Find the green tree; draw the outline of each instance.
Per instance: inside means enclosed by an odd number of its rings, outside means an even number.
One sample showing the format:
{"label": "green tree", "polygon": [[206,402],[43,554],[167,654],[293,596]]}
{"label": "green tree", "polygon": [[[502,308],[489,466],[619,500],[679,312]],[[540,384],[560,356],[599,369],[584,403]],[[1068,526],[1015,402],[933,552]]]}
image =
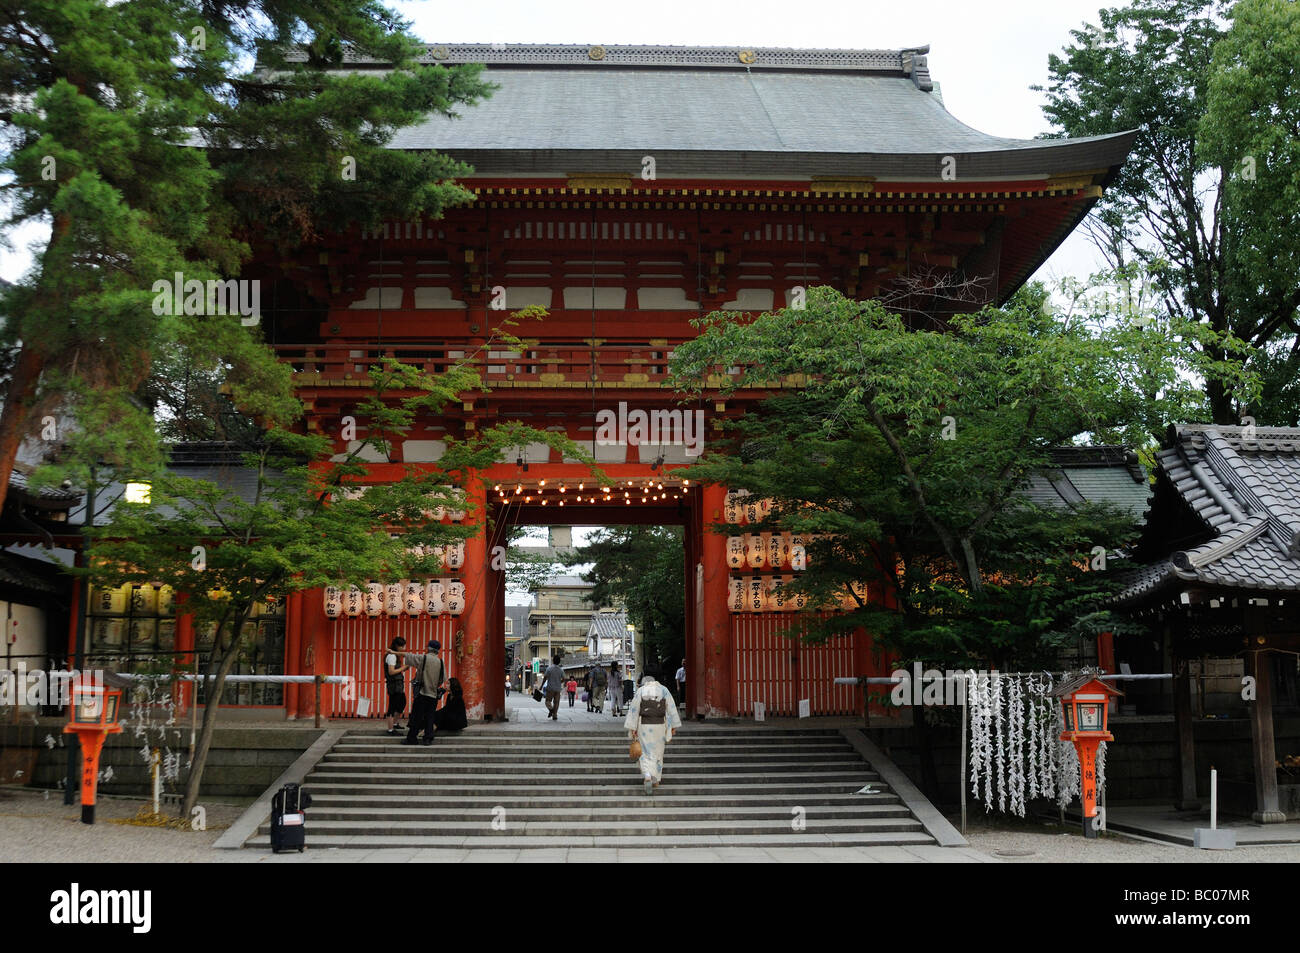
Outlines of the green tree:
{"label": "green tree", "polygon": [[[118,503],[108,524],[96,530],[92,563],[83,573],[97,586],[160,581],[185,595],[184,611],[193,613],[197,625],[216,625],[205,691],[207,702],[187,782],[182,816],[188,816],[198,796],[225,682],[240,654],[240,634],[256,603],[327,585],[363,585],[369,579],[394,579],[434,575],[441,569],[436,557],[421,551],[484,532],[486,515],[469,510],[464,524],[445,525],[430,518],[436,507],[467,508],[463,490],[511,446],[542,441],[570,456],[590,462],[591,457],[561,434],[534,430],[512,422],[484,429],[463,440],[451,440],[434,473],[409,465],[402,480],[356,492],[348,486],[363,483],[368,472],[363,460],[367,447],[386,455],[418,417],[435,416],[463,390],[482,387],[471,357],[436,377],[390,359],[370,369],[373,393],[357,406],[358,444],[341,461],[331,462],[332,440],[275,429],[263,433],[245,459],[257,478],[251,500],[211,482],[164,474],[156,480],[148,503]],[[507,335],[494,337],[484,348],[520,344]]]}
{"label": "green tree", "polygon": [[594,607],[622,604],[640,634],[646,660],[655,664],[670,659],[675,662],[685,656],[684,532],[681,526],[651,526],[629,525],[601,529],[564,561],[569,567],[591,564],[591,568],[582,574],[583,580],[595,584],[589,599]]}
{"label": "green tree", "polygon": [[[787,309],[748,320],[720,313],[703,320],[704,333],[676,350],[672,373],[682,389],[767,385],[779,388],[757,411],[740,420],[729,445],[711,449],[686,475],[774,499],[773,514],[756,528],[809,535],[807,571],[796,575],[795,589],[806,593],[813,608],[835,607],[850,596],[857,608],[819,620],[802,618],[793,633],[814,641],[864,625],[888,648],[905,656],[954,665],[1038,664],[1065,639],[1123,626],[1100,605],[1107,585],[1094,566],[1099,547],[1112,565],[1136,534],[1135,516],[1096,505],[1065,511],[1032,506],[1023,492],[1032,476],[1049,465],[1052,449],[1092,433],[1146,424],[1147,400],[1129,386],[1137,362],[1167,363],[1175,346],[1152,334],[1145,351],[1128,348],[1134,330],[1061,321],[1041,311],[1041,289],[1007,307],[954,318],[949,331],[908,331],[903,320],[875,304],[850,301],[828,288],[812,289],[806,310]],[[868,596],[853,590],[854,582],[867,582]]]}
{"label": "green tree", "polygon": [[[345,225],[430,214],[470,196],[450,181],[466,168],[439,155],[384,149],[396,129],[433,112],[447,113],[488,93],[475,67],[421,67],[407,25],[375,0],[342,0],[326,4],[281,0],[242,4],[168,0],[25,0],[5,4],[0,23],[0,116],[6,143],[0,166],[7,175],[8,227],[47,222],[51,231],[29,274],[0,293],[0,346],[8,350],[9,372],[0,419],[0,504],[21,441],[40,436],[54,456],[93,436],[106,463],[149,471],[162,464],[159,436],[148,425],[152,406],[135,398],[154,372],[172,370],[178,348],[191,371],[215,376],[241,414],[283,427],[299,413],[285,372],[262,342],[259,327],[214,314],[156,314],[155,281],[223,279],[237,274],[255,244],[283,249]],[[393,68],[376,74],[329,72],[349,54],[375,57]]]}
{"label": "green tree", "polygon": [[[1236,28],[1240,38],[1221,54],[1215,49],[1225,39],[1228,4],[1219,0],[1138,0],[1130,6],[1100,11],[1100,24],[1071,32],[1077,42],[1050,58],[1045,113],[1057,130],[1053,135],[1088,136],[1135,129],[1138,133],[1132,153],[1084,226],[1117,272],[1139,264],[1158,290],[1170,324],[1204,326],[1182,336],[1203,359],[1202,373],[1210,417],[1218,423],[1235,423],[1251,404],[1215,371],[1237,360],[1238,341],[1256,350],[1246,361],[1260,361],[1275,341],[1293,338],[1299,330],[1294,229],[1278,225],[1295,220],[1294,194],[1288,195],[1290,175],[1257,176],[1249,195],[1233,186],[1244,159],[1226,122],[1206,117],[1217,98],[1224,116],[1234,108],[1223,90],[1236,84],[1231,65],[1276,42],[1275,59],[1256,58],[1259,68],[1281,72],[1258,74],[1253,85],[1254,123],[1262,129],[1271,110],[1287,107],[1285,78],[1293,73],[1293,40],[1257,29],[1294,15],[1294,4],[1279,4],[1287,11],[1246,3],[1248,26]],[[1278,267],[1263,267],[1251,248],[1272,256]],[[1284,210],[1282,219],[1253,213],[1261,208]],[[1249,140],[1261,160],[1266,153],[1259,136]],[[1265,391],[1260,408],[1272,408],[1274,399]],[[1294,81],[1291,77],[1290,108],[1294,109]]]}

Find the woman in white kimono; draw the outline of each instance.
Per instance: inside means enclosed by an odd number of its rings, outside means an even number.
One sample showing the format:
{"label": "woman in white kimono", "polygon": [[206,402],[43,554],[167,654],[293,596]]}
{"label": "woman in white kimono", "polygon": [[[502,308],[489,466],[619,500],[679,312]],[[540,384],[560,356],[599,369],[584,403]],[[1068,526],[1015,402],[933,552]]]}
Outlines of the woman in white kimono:
{"label": "woman in white kimono", "polygon": [[642,746],[639,767],[643,777],[645,793],[649,794],[661,781],[665,748],[681,723],[671,692],[650,674],[643,676],[641,685],[629,704],[624,726],[629,732],[629,739],[636,738]]}

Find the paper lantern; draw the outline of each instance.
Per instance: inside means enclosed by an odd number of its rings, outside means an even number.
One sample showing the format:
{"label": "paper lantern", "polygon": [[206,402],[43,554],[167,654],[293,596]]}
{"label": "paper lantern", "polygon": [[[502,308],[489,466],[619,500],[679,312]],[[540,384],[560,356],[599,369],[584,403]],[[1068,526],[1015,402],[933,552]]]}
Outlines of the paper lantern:
{"label": "paper lantern", "polygon": [[447,611],[453,616],[460,616],[465,608],[465,586],[463,582],[454,581],[446,584],[446,597]]}
{"label": "paper lantern", "polygon": [[399,582],[385,584],[384,591],[384,613],[390,617],[397,617],[402,613],[404,602],[404,586]]}
{"label": "paper lantern", "polygon": [[807,606],[807,597],[805,593],[796,591],[789,594],[788,603],[794,611],[803,611]]}
{"label": "paper lantern", "polygon": [[769,518],[774,508],[774,501],[769,498],[764,498],[759,500],[759,514],[761,518],[765,520]]}
{"label": "paper lantern", "polygon": [[782,611],[777,601],[777,590],[780,585],[778,578],[768,575],[761,576],[761,581],[764,605],[764,611],[769,612],[775,612]]}
{"label": "paper lantern", "polygon": [[769,568],[776,569],[782,568],[781,535],[772,533],[762,533],[762,537],[766,558],[766,564]]}
{"label": "paper lantern", "polygon": [[122,586],[117,588],[96,587],[93,598],[94,611],[99,614],[121,614],[125,612],[130,586]]}
{"label": "paper lantern", "polygon": [[785,589],[788,582],[789,577],[766,577],[770,580],[769,597],[769,611],[778,612],[790,611],[790,607]]}
{"label": "paper lantern", "polygon": [[425,610],[431,616],[436,616],[446,611],[446,596],[444,584],[440,579],[430,579],[425,586]]}
{"label": "paper lantern", "polygon": [[406,615],[413,617],[420,615],[424,609],[424,586],[417,580],[410,580],[405,583],[404,611]]}
{"label": "paper lantern", "polygon": [[784,532],[780,534],[780,565],[787,566],[790,564],[792,541],[792,533]]}
{"label": "paper lantern", "polygon": [[766,598],[764,592],[762,578],[754,575],[745,581],[746,589],[746,612],[764,612],[766,607]]}
{"label": "paper lantern", "polygon": [[348,617],[353,618],[360,616],[362,614],[365,604],[365,596],[361,589],[355,586],[350,586],[346,593],[344,593],[344,611]]}
{"label": "paper lantern", "polygon": [[745,591],[744,580],[737,578],[729,578],[728,601],[728,606],[731,612],[736,613],[745,611]]}
{"label": "paper lantern", "polygon": [[730,569],[741,569],[745,564],[745,545],[743,536],[730,536],[727,541],[727,563]]}
{"label": "paper lantern", "polygon": [[745,534],[743,538],[745,550],[746,565],[750,568],[756,569],[764,566],[765,555],[760,536],[755,534]]}
{"label": "paper lantern", "polygon": [[463,567],[465,556],[465,542],[462,540],[454,544],[449,544],[445,549],[447,568],[457,570]]}
{"label": "paper lantern", "polygon": [[741,518],[741,508],[739,491],[728,491],[725,498],[724,509],[724,521],[727,523],[736,524],[740,522]]}
{"label": "paper lantern", "polygon": [[324,588],[324,610],[327,617],[332,619],[337,618],[343,613],[343,603],[341,589],[332,586]]}
{"label": "paper lantern", "polygon": [[366,586],[365,609],[366,615],[372,618],[380,616],[383,610],[383,586],[376,582],[368,582]]}
{"label": "paper lantern", "polygon": [[761,502],[757,497],[747,496],[743,502],[743,515],[746,522],[750,524],[755,524],[761,521],[760,508]]}

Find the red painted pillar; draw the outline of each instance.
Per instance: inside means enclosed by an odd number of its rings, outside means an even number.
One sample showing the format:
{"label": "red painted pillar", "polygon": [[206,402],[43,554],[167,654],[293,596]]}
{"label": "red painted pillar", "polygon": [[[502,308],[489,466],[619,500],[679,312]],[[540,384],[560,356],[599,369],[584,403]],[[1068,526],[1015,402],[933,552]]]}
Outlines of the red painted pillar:
{"label": "red painted pillar", "polygon": [[[285,635],[283,669],[285,675],[300,675],[302,622],[303,592],[293,592],[287,596],[285,611]],[[296,720],[298,709],[299,685],[289,683],[284,686],[284,705],[287,720]]]}
{"label": "red painted pillar", "polygon": [[[322,589],[313,589],[303,593],[301,617],[303,622],[300,640],[302,656],[301,675],[331,674],[332,632],[324,612]],[[314,686],[306,686],[298,695],[298,717],[309,718],[314,716]],[[327,685],[322,692],[322,714],[326,714],[329,708],[330,690]]]}
{"label": "red painted pillar", "polygon": [[711,524],[722,520],[725,500],[725,488],[705,485],[702,489],[702,530],[699,549],[702,566],[702,630],[700,644],[702,656],[698,661],[695,677],[697,686],[702,682],[703,697],[697,696],[697,711],[707,717],[725,717],[733,714],[733,708],[731,616],[727,605],[728,585],[728,569],[725,556],[726,538],[710,530]]}
{"label": "red painted pillar", "polygon": [[[179,664],[183,665],[189,672],[193,673],[195,660],[193,652],[195,645],[193,614],[180,611],[188,597],[188,594],[176,594],[174,602],[176,616],[174,648],[179,651],[186,651],[191,654],[176,657]],[[181,682],[177,699],[177,715],[187,714],[193,701],[197,687],[193,681]]]}
{"label": "red painted pillar", "polygon": [[[476,474],[469,474],[466,479],[465,490],[474,512],[478,513],[480,522],[475,536],[466,541],[464,565],[460,576],[466,590],[466,607],[454,628],[460,640],[460,648],[456,662],[469,721],[481,720],[493,712],[497,696],[492,694],[487,678],[489,655],[486,636],[490,615],[488,608],[494,594],[488,569],[489,557],[485,527],[486,502]],[[495,685],[496,691],[500,698],[499,707],[504,708],[504,685]]]}
{"label": "red painted pillar", "polygon": [[495,721],[505,720],[505,697],[504,690],[505,662],[504,622],[505,618],[505,574],[503,570],[493,568],[494,564],[504,565],[503,561],[498,561],[489,548],[487,555],[488,565],[485,575],[487,586],[484,597],[489,600],[487,606],[487,627],[485,631],[485,718]]}

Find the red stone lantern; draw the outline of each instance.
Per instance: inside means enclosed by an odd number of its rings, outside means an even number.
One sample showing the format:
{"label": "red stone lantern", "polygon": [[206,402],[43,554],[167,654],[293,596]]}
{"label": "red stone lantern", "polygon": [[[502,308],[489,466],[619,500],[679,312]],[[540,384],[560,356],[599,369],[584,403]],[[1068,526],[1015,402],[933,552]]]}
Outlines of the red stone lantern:
{"label": "red stone lantern", "polygon": [[79,679],[72,690],[71,721],[64,727],[64,732],[78,735],[82,753],[82,776],[81,783],[82,823],[93,824],[94,820],[99,764],[103,742],[108,734],[120,733],[123,729],[119,723],[119,711],[121,691],[97,682],[81,683]]}
{"label": "red stone lantern", "polygon": [[1059,740],[1072,742],[1077,752],[1081,773],[1081,790],[1080,795],[1085,837],[1094,838],[1098,836],[1097,811],[1096,756],[1101,741],[1113,741],[1113,735],[1107,730],[1109,700],[1123,694],[1097,677],[1079,676],[1061,683],[1050,694],[1061,699],[1065,730]]}

